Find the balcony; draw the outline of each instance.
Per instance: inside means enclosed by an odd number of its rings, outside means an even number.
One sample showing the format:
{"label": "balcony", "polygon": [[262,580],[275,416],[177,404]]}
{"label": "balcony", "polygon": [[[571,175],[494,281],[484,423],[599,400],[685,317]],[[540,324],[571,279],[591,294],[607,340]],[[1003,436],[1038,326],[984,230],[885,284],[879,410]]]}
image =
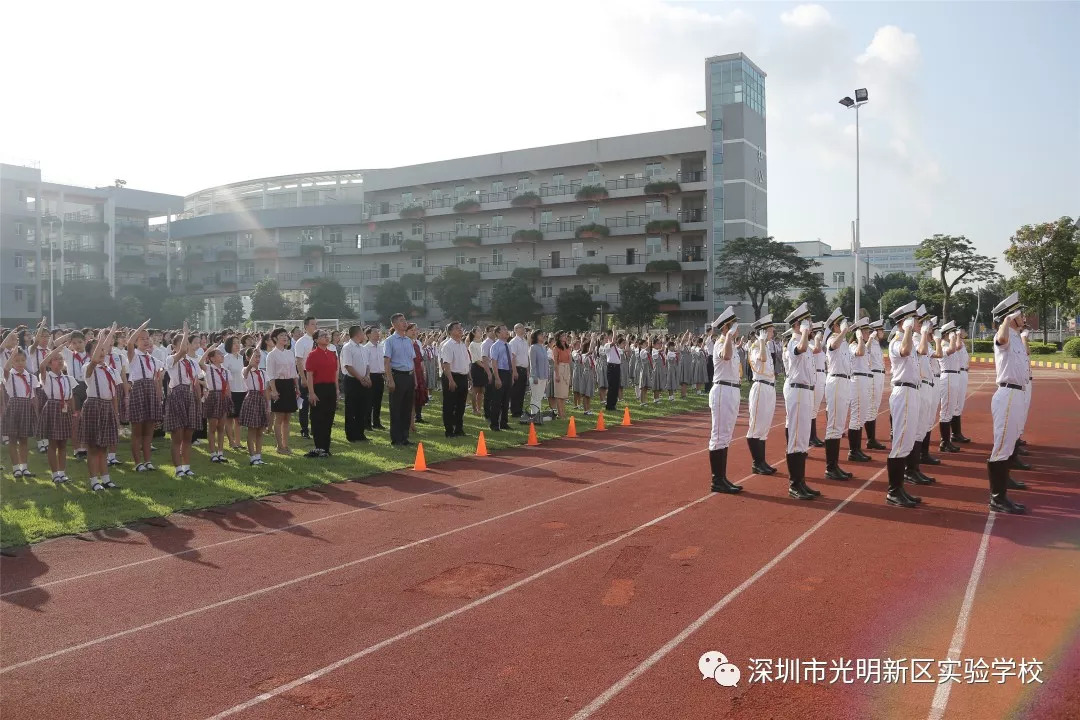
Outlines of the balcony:
{"label": "balcony", "polygon": [[699,246],[694,247],[684,247],[677,257],[682,266],[683,272],[696,271],[704,271],[708,269],[708,261],[704,253],[704,248]]}
{"label": "balcony", "polygon": [[706,209],[702,208],[685,208],[678,211],[676,220],[680,223],[682,233],[693,232],[704,232],[707,228],[708,214]]}
{"label": "balcony", "polygon": [[591,295],[592,302],[598,305],[603,304],[605,305],[606,309],[617,309],[620,304],[620,293],[600,293]]}
{"label": "balcony", "polygon": [[582,182],[579,180],[567,184],[555,186],[542,186],[539,190],[539,195],[545,204],[550,204],[562,202],[578,202],[574,197],[582,186]]}
{"label": "balcony", "polygon": [[644,272],[647,257],[635,255],[632,262],[628,262],[625,255],[609,255],[605,257],[604,261],[609,267],[611,273],[618,274],[639,273]]}
{"label": "balcony", "polygon": [[542,271],[544,277],[557,277],[572,276],[576,274],[576,267],[584,261],[579,258],[561,258],[557,260],[553,260],[549,258],[545,258],[540,260],[538,264]]}
{"label": "balcony", "polygon": [[390,253],[401,252],[405,236],[401,234],[389,235],[391,234],[383,234],[378,236],[361,236],[360,241],[360,253],[365,254]]}
{"label": "balcony", "polygon": [[704,184],[707,180],[707,173],[703,168],[701,170],[693,170],[679,171],[676,176],[676,180],[684,190],[697,189],[705,190],[705,186],[698,188],[687,188],[686,185]]}
{"label": "balcony", "polygon": [[141,246],[129,245],[117,245],[116,249],[118,257],[130,257],[135,256],[142,257],[145,253],[145,248]]}
{"label": "balcony", "polygon": [[644,228],[651,216],[643,215],[629,215],[604,218],[604,224],[611,230],[610,234],[614,236],[639,235],[644,233]]}
{"label": "balcony", "polygon": [[505,262],[503,263],[479,263],[479,272],[482,280],[501,280],[510,278],[514,270],[517,266],[517,262]]}
{"label": "balcony", "polygon": [[539,224],[539,229],[546,240],[562,240],[573,239],[578,227],[584,222],[584,216],[572,216],[554,221]]}
{"label": "balcony", "polygon": [[708,309],[708,304],[703,290],[697,289],[692,290],[685,290],[678,293],[678,298],[681,304],[680,311],[702,311]]}

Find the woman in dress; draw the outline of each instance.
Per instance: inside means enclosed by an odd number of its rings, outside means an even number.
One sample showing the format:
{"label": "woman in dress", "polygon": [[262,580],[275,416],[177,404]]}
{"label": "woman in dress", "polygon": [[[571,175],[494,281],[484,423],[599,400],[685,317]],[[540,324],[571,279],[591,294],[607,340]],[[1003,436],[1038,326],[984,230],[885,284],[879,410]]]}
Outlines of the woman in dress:
{"label": "woman in dress", "polygon": [[[111,347],[105,357],[105,361],[118,379],[118,384],[116,388],[116,401],[119,426],[127,426],[129,422],[128,397],[129,393],[128,367],[126,360],[126,353],[120,348],[126,345],[126,336],[122,331],[118,331],[115,336]],[[116,454],[118,446],[114,445],[108,448],[106,463],[110,467],[122,464]],[[130,435],[130,431],[122,427],[121,432]]]}
{"label": "woman in dress", "polygon": [[236,336],[231,336],[226,338],[223,345],[224,351],[222,364],[224,369],[228,372],[231,402],[227,418],[224,424],[224,428],[229,440],[231,449],[235,451],[243,448],[239,441],[240,433],[238,420],[245,394],[242,374],[246,363],[242,355],[242,340]]}
{"label": "woman in dress", "polygon": [[249,465],[254,466],[266,465],[261,456],[263,435],[270,422],[270,384],[266,378],[266,371],[259,369],[260,353],[254,348],[248,348],[246,352],[246,365],[243,371],[244,386],[246,390],[239,418],[241,426],[247,428],[247,446],[249,454]]}
{"label": "woman in dress", "polygon": [[300,394],[295,356],[289,347],[290,339],[288,332],[283,328],[276,328],[269,334],[274,348],[268,355],[266,363],[267,381],[270,387],[271,409],[273,416],[272,421],[277,452],[284,455],[292,454],[289,444],[289,436],[291,415],[297,411]]}
{"label": "woman in dress", "polygon": [[79,435],[87,447],[87,459],[90,489],[95,492],[119,487],[110,479],[106,457],[107,449],[116,445],[118,441],[118,419],[116,390],[120,379],[106,361],[106,357],[111,351],[116,330],[115,322],[101,341],[96,342],[87,362],[84,366],[85,379],[87,386],[87,397],[79,417]]}
{"label": "woman in dress", "polygon": [[469,391],[469,396],[474,414],[481,416],[484,406],[484,396],[488,378],[482,363],[482,334],[477,326],[469,333],[467,339],[471,363],[470,367],[471,385]]}
{"label": "woman in dress", "polygon": [[[15,478],[34,477],[28,467],[28,438],[35,433],[36,411],[39,401],[37,394],[39,383],[36,377],[27,370],[27,354],[20,348],[15,348],[5,364],[3,382],[6,399],[3,415],[3,431],[9,442],[8,450]],[[53,450],[51,443],[48,452],[52,454]],[[39,439],[46,439],[39,435]]]}
{"label": "woman in dress", "polygon": [[563,419],[566,415],[566,401],[569,395],[571,376],[571,354],[564,331],[557,331],[555,338],[555,342],[553,350],[554,380],[554,394],[557,416]]}
{"label": "woman in dress", "polygon": [[584,415],[591,415],[591,400],[595,392],[596,380],[596,357],[592,350],[589,340],[584,340],[579,353],[579,361],[581,365],[581,371],[579,375],[579,384],[576,390],[581,399]]}

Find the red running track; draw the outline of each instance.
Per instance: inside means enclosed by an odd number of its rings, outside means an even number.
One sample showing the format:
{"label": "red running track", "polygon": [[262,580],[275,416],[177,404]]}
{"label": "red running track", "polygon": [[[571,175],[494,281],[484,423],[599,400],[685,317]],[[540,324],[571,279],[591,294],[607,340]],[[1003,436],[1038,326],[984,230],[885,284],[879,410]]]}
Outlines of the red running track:
{"label": "red running track", "polygon": [[[886,507],[883,451],[869,464],[844,463],[857,477],[849,482],[824,481],[821,450],[812,451],[807,475],[825,497],[805,504],[786,498],[781,425],[773,428],[768,457],[782,472],[770,478],[749,475],[750,456],[741,438],[732,446],[728,477],[746,480],[739,497],[707,494],[707,414],[669,418],[488,458],[442,462],[427,473],[405,472],[167,519],[158,524],[42,543],[2,561],[0,687],[6,717],[91,718],[293,718],[318,713],[331,718],[528,718],[787,717],[809,712],[815,717],[1067,718],[1080,703],[1080,456],[1074,446],[1080,384],[1054,372],[1038,375],[1027,431],[1034,471],[1014,474],[1032,486],[1012,496],[1029,504],[1030,516],[989,516],[984,463],[991,439],[988,374],[974,372],[964,431],[975,439],[960,455],[945,455],[919,510]],[[750,658],[949,658],[958,658],[1039,658],[1043,684],[954,684],[947,696],[934,684],[749,683]],[[701,680],[696,659],[707,650],[721,650],[743,669],[735,688]]]}

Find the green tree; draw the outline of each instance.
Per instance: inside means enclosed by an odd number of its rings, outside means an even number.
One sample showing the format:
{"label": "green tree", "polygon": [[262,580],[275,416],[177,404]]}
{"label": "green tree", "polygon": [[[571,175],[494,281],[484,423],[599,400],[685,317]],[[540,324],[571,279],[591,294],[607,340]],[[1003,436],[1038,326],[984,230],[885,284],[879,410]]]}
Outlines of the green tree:
{"label": "green tree", "polygon": [[717,257],[716,274],[717,287],[715,291],[718,295],[735,295],[749,298],[756,318],[760,316],[762,307],[770,294],[776,296],[784,294],[792,287],[808,287],[816,282],[810,270],[819,263],[811,259],[800,256],[794,247],[777,241],[771,237],[739,237],[724,243]]}
{"label": "green tree", "polygon": [[870,280],[870,284],[874,287],[879,296],[883,296],[889,290],[899,288],[906,288],[914,293],[918,287],[918,279],[903,272],[892,272],[885,275],[877,274]]}
{"label": "green tree", "polygon": [[412,305],[409,295],[403,285],[395,280],[384,283],[378,287],[375,297],[375,308],[380,324],[388,323],[390,317],[396,313],[403,313],[407,314]]}
{"label": "green tree", "polygon": [[1080,228],[1070,217],[1061,217],[1056,221],[1022,226],[1013,236],[1004,254],[1014,270],[1021,297],[1025,304],[1038,308],[1040,321],[1043,332],[1043,341],[1047,343],[1052,306],[1063,301],[1069,306],[1069,281],[1074,275],[1073,263],[1080,248]]}
{"label": "green tree", "polygon": [[238,295],[232,295],[225,300],[222,321],[223,325],[228,328],[238,328],[244,321],[244,310],[242,298]]}
{"label": "green tree", "polygon": [[595,311],[595,306],[590,293],[585,288],[574,288],[561,293],[556,297],[556,316],[554,328],[570,331],[584,331],[590,329]]}
{"label": "green tree", "polygon": [[480,286],[480,276],[478,272],[465,271],[455,267],[448,267],[430,283],[430,292],[446,315],[468,325],[479,312],[479,308],[474,301]]}
{"label": "green tree", "polygon": [[160,315],[161,307],[164,301],[172,296],[164,287],[152,287],[140,285],[127,285],[119,289],[117,294],[120,301],[127,297],[136,298],[141,304],[144,315],[134,326],[139,325],[147,317],[151,318],[153,326],[160,324],[157,319]]}
{"label": "green tree", "polygon": [[251,294],[252,304],[250,315],[250,320],[266,320],[289,319],[295,316],[292,305],[287,302],[281,293],[277,281],[269,279],[263,279],[256,284]]}
{"label": "green tree", "polygon": [[[859,311],[860,317],[866,317],[871,318],[879,313],[877,290],[868,284],[860,293],[860,306]],[[842,310],[846,317],[854,319],[854,289],[849,286],[840,289],[834,301]]]}
{"label": "green tree", "polygon": [[641,328],[649,325],[658,313],[659,303],[655,297],[655,290],[651,284],[634,277],[625,277],[619,283],[619,308],[615,313],[620,326],[625,327]]}
{"label": "green tree", "polygon": [[320,318],[356,318],[355,310],[349,306],[345,289],[338,281],[330,278],[325,278],[317,281],[308,292],[308,303],[307,314]]}
{"label": "green tree", "polygon": [[908,288],[904,287],[890,289],[884,292],[881,298],[881,303],[886,317],[898,308],[916,299],[915,292]]}
{"label": "green tree", "polygon": [[176,329],[181,327],[185,321],[196,322],[204,309],[205,301],[200,298],[178,297],[169,297],[162,304],[160,312],[160,327]]}
{"label": "green tree", "polygon": [[774,322],[783,322],[786,317],[794,310],[795,304],[793,300],[784,295],[773,295],[769,300],[769,310],[773,317]]}
{"label": "green tree", "polygon": [[104,327],[110,325],[119,315],[119,307],[115,299],[111,296],[109,284],[105,281],[73,279],[55,287],[55,314],[57,323],[69,323],[79,327]]}
{"label": "green tree", "polygon": [[495,318],[510,327],[519,322],[526,323],[532,323],[539,317],[542,307],[540,303],[535,300],[530,285],[523,280],[511,278],[497,282],[492,290],[491,313]]}
{"label": "green tree", "polygon": [[[944,323],[947,318],[948,302],[955,288],[962,282],[989,282],[998,276],[993,258],[976,253],[972,241],[963,236],[936,235],[924,239],[915,253],[915,257],[921,268],[931,274],[937,269],[941,290],[940,320]],[[948,277],[950,273],[956,274],[952,279]]]}
{"label": "green tree", "polygon": [[976,311],[979,301],[974,290],[967,288],[960,288],[953,295],[950,301],[951,319],[956,322],[958,327],[969,328]]}
{"label": "green tree", "polygon": [[[917,293],[917,297],[920,303],[926,305],[928,312],[932,315],[936,315],[944,297],[942,287],[938,279],[931,276],[922,276],[919,281],[919,285]],[[945,320],[939,316],[940,321],[944,324]]]}
{"label": "green tree", "polygon": [[805,287],[795,300],[795,306],[805,302],[810,310],[812,317],[822,321],[826,319],[830,312],[827,300],[822,289],[816,282],[812,285]]}
{"label": "green tree", "polygon": [[147,318],[141,301],[136,297],[128,295],[120,298],[117,302],[117,314],[115,318],[116,322],[122,326],[133,327],[137,327]]}

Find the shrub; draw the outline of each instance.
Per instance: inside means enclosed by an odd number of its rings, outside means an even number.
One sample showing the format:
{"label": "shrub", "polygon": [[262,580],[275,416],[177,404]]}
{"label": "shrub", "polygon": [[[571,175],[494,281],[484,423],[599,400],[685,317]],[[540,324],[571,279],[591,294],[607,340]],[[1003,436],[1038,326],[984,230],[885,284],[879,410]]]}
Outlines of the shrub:
{"label": "shrub", "polygon": [[577,228],[575,232],[575,237],[579,239],[592,238],[601,238],[610,236],[610,229],[606,225],[595,223],[588,223]]}
{"label": "shrub", "polygon": [[300,250],[301,254],[305,254],[318,252],[320,253],[324,250],[324,246],[322,244],[310,242],[302,242],[300,245]]}
{"label": "shrub", "polygon": [[413,219],[422,217],[425,215],[426,211],[423,205],[415,204],[414,204],[403,207],[399,212],[399,217],[406,219]]}
{"label": "shrub", "polygon": [[1066,357],[1080,358],[1080,337],[1074,337],[1064,343],[1063,350]]}
{"label": "shrub", "polygon": [[399,281],[402,286],[408,289],[422,289],[426,283],[426,279],[423,273],[410,273],[400,276]]}
{"label": "shrub", "polygon": [[644,190],[645,194],[671,194],[681,192],[681,187],[677,182],[668,180],[666,181],[657,181],[651,182],[645,185]]}
{"label": "shrub", "polygon": [[454,238],[451,242],[456,246],[469,246],[473,247],[481,245],[481,239],[479,236],[469,235],[461,235]]}
{"label": "shrub", "polygon": [[528,191],[515,196],[511,201],[511,205],[514,207],[535,207],[542,204],[542,200],[536,192]]}
{"label": "shrub", "polygon": [[515,279],[528,280],[533,280],[541,278],[541,269],[538,267],[517,267],[511,272],[511,277]]}
{"label": "shrub", "polygon": [[580,188],[575,194],[575,198],[580,201],[590,201],[606,199],[609,195],[605,187],[598,185],[587,185]]}
{"label": "shrub", "polygon": [[514,232],[512,236],[512,241],[515,242],[534,242],[533,243],[542,241],[543,235],[541,231],[529,229],[522,229]]}
{"label": "shrub", "polygon": [[677,232],[681,229],[678,220],[653,220],[647,223],[645,230],[647,234],[667,234]]}
{"label": "shrub", "polygon": [[1056,343],[1048,343],[1029,341],[1029,349],[1031,355],[1039,355],[1052,354],[1057,352],[1058,348]]}
{"label": "shrub", "polygon": [[645,268],[646,272],[677,272],[681,270],[681,264],[675,260],[655,260],[647,263]]}
{"label": "shrub", "polygon": [[977,339],[972,341],[973,349],[972,347],[972,352],[983,353],[993,353],[993,340],[981,340]]}
{"label": "shrub", "polygon": [[609,266],[605,263],[583,263],[577,267],[576,274],[580,276],[608,275],[610,272]]}
{"label": "shrub", "polygon": [[425,244],[423,241],[416,238],[408,238],[403,241],[401,246],[403,250],[413,252],[423,252],[426,248]]}
{"label": "shrub", "polygon": [[474,198],[467,198],[457,202],[453,207],[454,212],[474,212],[480,210],[480,202]]}

